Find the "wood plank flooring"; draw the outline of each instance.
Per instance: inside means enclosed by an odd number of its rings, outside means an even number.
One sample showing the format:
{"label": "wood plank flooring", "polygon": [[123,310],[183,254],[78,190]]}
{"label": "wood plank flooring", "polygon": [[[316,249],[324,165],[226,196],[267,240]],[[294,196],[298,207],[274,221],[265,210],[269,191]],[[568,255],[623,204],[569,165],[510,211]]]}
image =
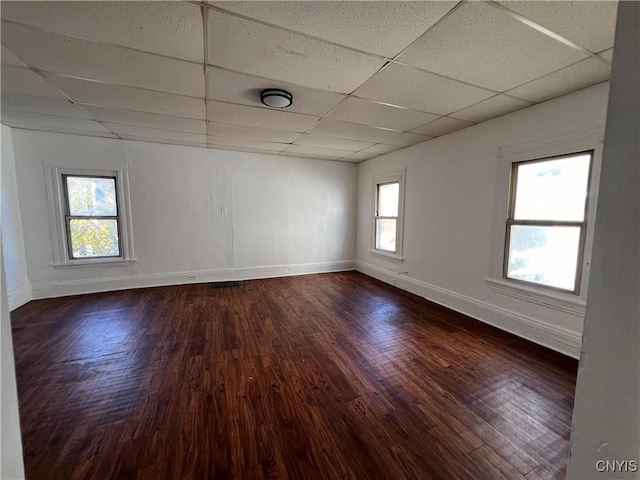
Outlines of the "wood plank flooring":
{"label": "wood plank flooring", "polygon": [[213,289],[207,284],[164,287],[34,301],[13,312],[12,323],[27,478],[31,480],[58,479],[311,479],[489,479],[564,479],[577,366],[575,361],[355,272],[248,281],[235,288]]}

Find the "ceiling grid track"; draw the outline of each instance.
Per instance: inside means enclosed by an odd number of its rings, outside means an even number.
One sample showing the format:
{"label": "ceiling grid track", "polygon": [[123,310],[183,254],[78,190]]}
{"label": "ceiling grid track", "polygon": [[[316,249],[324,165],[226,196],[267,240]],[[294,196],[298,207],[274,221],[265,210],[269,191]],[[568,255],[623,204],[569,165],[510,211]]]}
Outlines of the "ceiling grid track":
{"label": "ceiling grid track", "polygon": [[203,60],[202,67],[204,71],[204,92],[205,114],[205,139],[207,146],[211,146],[209,139],[209,91],[208,93],[209,80],[208,76],[209,74],[207,66],[208,58],[208,27],[207,10],[202,3],[200,7],[202,19],[203,37]]}

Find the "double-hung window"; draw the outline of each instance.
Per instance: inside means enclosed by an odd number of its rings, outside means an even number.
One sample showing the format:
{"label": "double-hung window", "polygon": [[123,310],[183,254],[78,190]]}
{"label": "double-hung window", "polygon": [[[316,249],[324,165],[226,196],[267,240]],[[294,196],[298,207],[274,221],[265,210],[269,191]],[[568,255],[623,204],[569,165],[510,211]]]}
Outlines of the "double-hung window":
{"label": "double-hung window", "polygon": [[375,241],[375,248],[384,251],[392,253],[396,253],[397,249],[397,237],[399,197],[399,191],[400,183],[396,182],[377,184],[377,199],[375,220],[376,224]]}
{"label": "double-hung window", "polygon": [[128,176],[126,170],[92,170],[47,166],[46,172],[48,181],[51,227],[54,249],[53,267],[62,268],[81,266],[98,266],[102,264],[128,264],[135,261],[132,235],[128,188]]}
{"label": "double-hung window", "polygon": [[392,260],[402,261],[402,244],[404,193],[404,171],[375,176],[373,182],[374,200],[373,204],[374,210],[372,241],[372,253],[381,255]]}
{"label": "double-hung window", "polygon": [[587,225],[587,203],[593,152],[589,151],[548,158],[512,163],[509,211],[506,228],[505,255],[503,277],[508,279],[575,294],[579,294]]}
{"label": "double-hung window", "polygon": [[120,234],[120,221],[118,208],[117,191],[118,187],[116,176],[84,176],[63,174],[62,179],[65,207],[66,240],[69,258],[73,259],[111,257],[122,257]]}

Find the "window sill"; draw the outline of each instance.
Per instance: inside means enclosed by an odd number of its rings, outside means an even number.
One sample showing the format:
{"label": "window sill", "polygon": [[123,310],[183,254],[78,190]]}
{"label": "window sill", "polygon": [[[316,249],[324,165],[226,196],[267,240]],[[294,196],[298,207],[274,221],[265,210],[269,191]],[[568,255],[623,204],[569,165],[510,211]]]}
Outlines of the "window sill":
{"label": "window sill", "polygon": [[388,261],[395,263],[400,264],[404,262],[404,257],[402,257],[390,252],[381,251],[381,250],[370,249],[369,252],[372,256]]}
{"label": "window sill", "polygon": [[99,267],[122,266],[127,266],[133,264],[138,260],[134,258],[130,259],[122,259],[120,258],[112,260],[103,259],[89,260],[79,260],[50,265],[55,269],[69,269],[84,268]]}
{"label": "window sill", "polygon": [[541,305],[571,314],[579,316],[584,316],[585,310],[585,301],[577,296],[560,292],[555,292],[533,287],[513,283],[503,279],[498,279],[486,278],[486,282],[489,289],[495,292]]}

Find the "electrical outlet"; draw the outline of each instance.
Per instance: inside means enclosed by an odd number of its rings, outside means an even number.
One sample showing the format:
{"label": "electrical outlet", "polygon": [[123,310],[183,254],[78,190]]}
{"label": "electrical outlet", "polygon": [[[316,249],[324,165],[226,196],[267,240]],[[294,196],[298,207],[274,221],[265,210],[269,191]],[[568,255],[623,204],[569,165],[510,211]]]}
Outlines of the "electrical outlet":
{"label": "electrical outlet", "polygon": [[190,274],[188,277],[189,280],[197,280],[198,276],[194,274]]}

